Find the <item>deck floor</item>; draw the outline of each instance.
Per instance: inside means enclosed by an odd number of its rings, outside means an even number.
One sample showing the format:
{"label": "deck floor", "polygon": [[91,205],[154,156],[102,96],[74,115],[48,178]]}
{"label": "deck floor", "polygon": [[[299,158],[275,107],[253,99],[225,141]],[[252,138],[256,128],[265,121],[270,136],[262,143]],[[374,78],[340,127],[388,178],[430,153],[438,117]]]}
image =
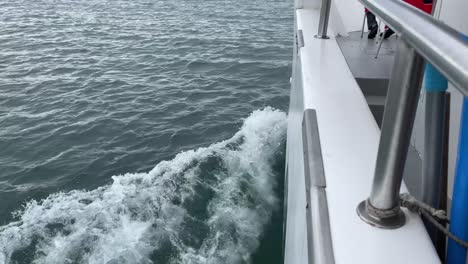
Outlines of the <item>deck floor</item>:
{"label": "deck floor", "polygon": [[376,38],[372,40],[367,38],[367,32],[365,32],[362,39],[360,30],[355,32],[350,32],[347,37],[338,36],[336,40],[342,52],[351,71],[356,78],[381,79],[389,79],[393,64],[397,41],[397,36],[394,35],[384,41],[382,45],[381,49],[377,58],[375,58],[379,44],[380,38]]}

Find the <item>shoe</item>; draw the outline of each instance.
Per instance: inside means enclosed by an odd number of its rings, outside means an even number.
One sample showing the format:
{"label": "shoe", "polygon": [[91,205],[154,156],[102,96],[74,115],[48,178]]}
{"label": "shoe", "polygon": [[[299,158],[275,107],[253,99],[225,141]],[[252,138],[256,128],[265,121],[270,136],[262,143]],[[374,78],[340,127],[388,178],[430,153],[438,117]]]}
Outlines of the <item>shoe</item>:
{"label": "shoe", "polygon": [[395,33],[392,29],[388,28],[385,32],[384,37],[384,39],[387,39],[388,38]]}
{"label": "shoe", "polygon": [[375,25],[369,30],[368,35],[368,39],[374,39],[377,33],[378,29],[378,25]]}

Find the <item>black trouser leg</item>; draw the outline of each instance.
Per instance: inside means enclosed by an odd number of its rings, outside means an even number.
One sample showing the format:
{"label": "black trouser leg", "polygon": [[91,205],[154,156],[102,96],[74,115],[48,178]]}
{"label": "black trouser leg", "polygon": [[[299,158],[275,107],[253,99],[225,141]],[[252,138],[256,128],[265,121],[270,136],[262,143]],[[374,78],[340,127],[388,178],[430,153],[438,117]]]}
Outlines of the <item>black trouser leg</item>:
{"label": "black trouser leg", "polygon": [[368,30],[372,29],[373,26],[377,25],[377,23],[376,18],[374,14],[370,12],[367,12],[366,14]]}

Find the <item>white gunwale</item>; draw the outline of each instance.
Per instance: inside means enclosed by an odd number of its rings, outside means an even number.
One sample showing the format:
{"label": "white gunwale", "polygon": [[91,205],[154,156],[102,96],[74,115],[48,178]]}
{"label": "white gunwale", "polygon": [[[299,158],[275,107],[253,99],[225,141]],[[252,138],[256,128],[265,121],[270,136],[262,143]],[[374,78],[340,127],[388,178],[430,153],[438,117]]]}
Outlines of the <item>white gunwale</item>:
{"label": "white gunwale", "polygon": [[[419,216],[405,210],[407,221],[403,227],[393,230],[386,230],[373,227],[363,222],[356,213],[356,206],[370,194],[379,140],[380,131],[333,35],[333,29],[329,28],[330,40],[314,39],[318,26],[319,10],[312,7],[296,9],[296,19],[297,29],[303,31],[304,47],[299,48],[299,59],[301,74],[296,74],[295,78],[300,78],[301,85],[293,85],[291,92],[291,103],[288,124],[287,170],[288,175],[286,235],[285,240],[285,263],[307,263],[307,246],[306,229],[305,209],[306,205],[302,140],[301,132],[302,114],[305,109],[313,109],[317,111],[318,126],[327,186],[326,190],[328,202],[333,248],[336,263],[441,263]],[[404,183],[401,191],[407,191]]]}

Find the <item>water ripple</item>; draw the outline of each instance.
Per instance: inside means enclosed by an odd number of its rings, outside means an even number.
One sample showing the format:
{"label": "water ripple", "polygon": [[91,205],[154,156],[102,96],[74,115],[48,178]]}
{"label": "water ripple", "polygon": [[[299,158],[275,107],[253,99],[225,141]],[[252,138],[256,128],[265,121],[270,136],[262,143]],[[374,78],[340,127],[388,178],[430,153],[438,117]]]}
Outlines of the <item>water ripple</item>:
{"label": "water ripple", "polygon": [[266,0],[202,0],[76,0],[3,1],[0,6],[0,143],[0,225],[12,222],[11,212],[32,199],[43,199],[53,192],[80,189],[93,189],[109,183],[113,175],[148,171],[161,161],[173,158],[179,152],[204,146],[229,138],[238,130],[244,118],[255,109],[272,106],[283,110],[287,109],[292,51],[292,1]]}

